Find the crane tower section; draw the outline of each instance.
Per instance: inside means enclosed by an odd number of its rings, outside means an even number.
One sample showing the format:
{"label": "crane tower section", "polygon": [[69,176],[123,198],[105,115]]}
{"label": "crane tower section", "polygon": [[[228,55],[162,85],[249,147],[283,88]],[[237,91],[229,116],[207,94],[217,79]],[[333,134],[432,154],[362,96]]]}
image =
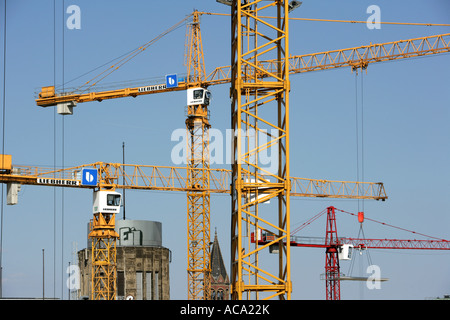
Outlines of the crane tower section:
{"label": "crane tower section", "polygon": [[121,194],[114,191],[106,190],[94,191],[93,204],[93,218],[90,228],[89,237],[92,247],[92,255],[91,300],[116,300],[117,269],[116,254],[116,243],[119,236],[115,229],[115,214],[120,211],[121,201]]}
{"label": "crane tower section", "polygon": [[[232,30],[231,93],[232,127],[235,133],[233,142],[231,247],[232,255],[231,279],[233,299],[291,299],[290,256],[290,243],[286,240],[290,233],[290,212],[289,127],[289,75],[288,14],[289,6],[287,1],[260,1],[242,2],[238,0],[231,3]],[[259,253],[264,248],[250,242],[250,234],[260,228],[272,232],[279,244],[278,267],[273,268],[273,263],[263,261]],[[263,166],[263,158],[268,152],[278,155],[275,169],[271,170]],[[270,70],[263,68],[263,61],[274,59],[277,63]]]}
{"label": "crane tower section", "polygon": [[211,98],[210,91],[201,86],[206,77],[198,11],[194,11],[192,23],[188,25],[189,31],[187,65],[189,84],[187,91],[187,116],[186,123],[187,145],[187,184],[189,188],[187,195],[187,241],[188,263],[187,269],[188,279],[188,300],[209,300],[210,294],[210,182],[209,171],[210,167],[209,156],[209,112],[208,108]]}

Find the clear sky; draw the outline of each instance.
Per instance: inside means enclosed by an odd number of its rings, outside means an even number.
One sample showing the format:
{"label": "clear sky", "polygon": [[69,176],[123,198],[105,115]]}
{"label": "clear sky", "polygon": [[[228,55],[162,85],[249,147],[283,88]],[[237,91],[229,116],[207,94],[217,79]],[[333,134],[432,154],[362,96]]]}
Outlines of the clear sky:
{"label": "clear sky", "polygon": [[[13,165],[74,166],[100,161],[122,162],[122,142],[126,143],[126,162],[131,164],[172,165],[171,152],[176,142],[170,140],[172,132],[185,126],[185,92],[180,92],[78,104],[73,116],[55,116],[55,109],[37,107],[34,100],[40,87],[70,81],[149,41],[195,10],[228,13],[229,9],[213,0],[190,1],[103,1],[71,0],[57,1],[55,44],[53,0],[9,0],[7,4],[6,95],[4,151],[13,156]],[[446,54],[370,65],[365,74],[356,76],[349,68],[307,73],[291,77],[291,174],[297,177],[353,181],[357,178],[356,105],[364,107],[364,176],[366,181],[384,182],[389,199],[384,202],[364,201],[364,210],[367,217],[428,235],[449,239],[450,147],[450,103],[449,92],[450,56]],[[67,299],[66,268],[73,260],[72,251],[87,247],[87,223],[92,216],[92,193],[85,190],[22,186],[18,206],[3,206],[3,297],[40,297],[42,293],[42,249],[45,249],[45,296]],[[369,290],[356,282],[342,283],[341,299],[424,299],[450,293],[450,252],[370,250],[371,263],[381,267],[381,276],[390,279],[377,290]],[[170,265],[171,299],[187,298],[186,251],[186,194],[170,192],[128,191],[126,200],[127,218],[161,221],[163,226],[163,245],[171,250],[173,259]],[[450,32],[450,27],[431,27],[382,25],[381,29],[369,30],[364,24],[294,21],[290,25],[290,50],[292,55],[310,53]],[[356,20],[368,20],[367,8],[372,4],[381,7],[381,21],[439,23],[450,24],[450,3],[446,0],[410,1],[364,0],[304,0],[302,7],[291,14],[295,17]],[[183,62],[186,29],[184,25],[148,49],[104,82],[115,82],[148,78],[163,78],[166,74],[187,72]],[[323,250],[293,248],[291,268],[293,285],[292,299],[325,299],[325,284],[319,277],[324,271],[325,255]],[[203,16],[201,22],[207,72],[230,63],[230,17]],[[230,273],[230,197],[223,195],[212,195],[211,212],[211,235],[216,228],[227,268]],[[291,215],[292,229],[330,205],[356,213],[362,202],[294,198],[292,202]],[[213,128],[224,131],[230,128],[229,84],[212,87],[211,123]],[[367,221],[363,224],[366,238],[391,238],[410,239],[419,237],[393,228],[380,227]],[[339,236],[357,237],[359,228],[356,218],[338,215]],[[81,29],[70,30],[62,25],[71,16],[64,11],[71,4],[81,8]],[[319,220],[301,235],[325,237],[325,220]],[[367,255],[357,256],[352,276],[366,275]],[[4,0],[1,4],[1,62],[4,54],[3,38]],[[85,77],[69,83],[65,86],[80,85]],[[342,263],[342,271],[347,274],[348,264]]]}

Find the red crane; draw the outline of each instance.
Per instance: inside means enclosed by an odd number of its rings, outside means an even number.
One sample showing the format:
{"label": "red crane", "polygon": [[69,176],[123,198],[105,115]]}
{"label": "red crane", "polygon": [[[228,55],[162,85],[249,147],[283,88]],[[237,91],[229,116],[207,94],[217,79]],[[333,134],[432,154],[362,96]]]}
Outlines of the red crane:
{"label": "red crane", "polygon": [[[431,238],[435,240],[395,239],[369,239],[338,237],[336,221],[336,211],[344,212],[352,215],[356,215],[331,206],[315,216],[303,224],[292,232],[292,235],[305,227],[325,213],[327,213],[326,230],[326,234],[325,238],[313,237],[300,237],[291,235],[289,244],[293,247],[308,247],[325,248],[326,257],[325,264],[326,300],[340,300],[340,281],[350,279],[347,277],[343,277],[340,272],[339,260],[350,260],[352,249],[367,249],[371,248],[376,249],[417,249],[440,250],[450,250],[450,241],[428,236],[426,237]],[[269,247],[272,252],[276,250],[278,246],[275,235],[268,234],[260,230],[260,234],[257,237],[258,244]],[[364,222],[364,212],[359,212],[357,216],[360,223]],[[254,234],[252,234],[252,242],[256,241]],[[386,225],[388,224],[376,221],[372,219],[367,219]]]}

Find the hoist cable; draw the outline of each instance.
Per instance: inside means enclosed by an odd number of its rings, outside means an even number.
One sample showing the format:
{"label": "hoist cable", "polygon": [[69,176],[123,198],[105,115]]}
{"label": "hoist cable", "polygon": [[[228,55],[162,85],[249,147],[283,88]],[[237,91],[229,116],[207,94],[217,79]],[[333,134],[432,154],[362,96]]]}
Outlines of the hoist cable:
{"label": "hoist cable", "polygon": [[[355,77],[355,120],[356,134],[356,172],[357,170],[356,178],[358,182],[364,182],[365,177],[364,176],[364,90],[363,73],[361,69],[361,80],[360,87],[361,93],[359,98],[358,93],[358,70],[356,70]],[[358,199],[358,212],[364,211],[364,199]],[[358,188],[358,192],[360,191]]]}
{"label": "hoist cable", "polygon": [[[53,233],[53,292],[53,296],[56,297],[56,242],[57,244],[56,237],[56,211],[57,213],[56,204],[56,196],[57,198],[56,185],[53,189]],[[54,0],[53,7],[53,26],[54,30],[53,39],[53,78],[54,86],[56,86],[56,0]],[[53,170],[54,171],[53,175],[55,179],[56,165],[56,112],[53,112],[53,133],[54,137],[53,146],[54,155],[53,156]]]}
{"label": "hoist cable", "polygon": [[[64,191],[66,191],[62,187],[61,192],[61,297],[63,300],[65,290],[64,289],[64,274],[63,270],[64,266]],[[62,78],[63,92],[64,90],[65,66],[65,31],[64,17],[65,11],[65,0],[62,0],[62,7]],[[65,130],[65,123],[64,119],[66,118],[62,114],[62,148],[61,152],[62,162],[62,167],[64,170],[65,161],[64,157],[65,149],[65,136],[64,138]]]}
{"label": "hoist cable", "polygon": [[[362,70],[361,71],[361,178],[363,183],[365,180],[364,155],[364,84],[363,80],[364,78]],[[364,213],[364,199],[362,199],[362,210]]]}
{"label": "hoist cable", "polygon": [[[355,127],[356,133],[355,131],[356,141],[356,181],[360,182],[359,177],[359,131],[358,102],[358,87],[357,83],[358,77],[358,70],[356,70],[355,77]],[[358,213],[360,210],[360,201],[358,198],[357,202],[358,206]],[[359,186],[358,188],[358,195],[359,193]]]}
{"label": "hoist cable", "polygon": [[[3,87],[2,112],[3,116],[2,121],[2,155],[4,155],[5,145],[5,126],[6,120],[5,122],[6,110],[6,97],[5,99],[6,91],[6,42],[6,34],[7,36],[6,29],[6,8],[7,10],[6,0],[5,0],[4,7],[4,39],[3,46],[4,50],[3,55]],[[0,220],[1,225],[0,236],[0,298],[4,297],[3,296],[3,285],[2,287],[3,279],[3,263],[2,259],[3,255],[3,219],[4,209],[3,211],[4,203],[4,184],[2,184],[1,207],[1,216]],[[4,156],[2,156],[2,167],[4,163]]]}
{"label": "hoist cable", "polygon": [[[367,247],[363,249],[361,248],[359,248],[360,255],[361,253],[362,255],[362,250],[366,251],[366,254],[368,265],[373,265],[371,257]],[[354,259],[354,254],[352,254],[352,258],[350,263],[347,275],[351,276],[352,275],[355,262],[353,262],[357,259]],[[360,239],[365,239],[365,236],[362,223],[360,223],[360,225],[357,238]],[[353,251],[357,249],[358,248],[353,248]]]}

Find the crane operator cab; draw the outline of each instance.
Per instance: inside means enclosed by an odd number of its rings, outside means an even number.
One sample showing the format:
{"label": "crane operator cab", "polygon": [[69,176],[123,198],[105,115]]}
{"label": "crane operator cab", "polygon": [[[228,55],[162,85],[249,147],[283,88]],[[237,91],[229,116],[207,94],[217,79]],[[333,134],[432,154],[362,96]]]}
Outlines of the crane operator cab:
{"label": "crane operator cab", "polygon": [[352,256],[353,245],[349,244],[344,244],[338,247],[338,256],[339,260],[351,260]]}
{"label": "crane operator cab", "polygon": [[199,87],[195,88],[193,88],[187,89],[187,104],[188,106],[193,105],[209,105],[211,98],[211,93],[209,90]]}
{"label": "crane operator cab", "polygon": [[119,213],[121,205],[121,199],[122,195],[120,193],[113,191],[95,191],[93,198],[93,213]]}

